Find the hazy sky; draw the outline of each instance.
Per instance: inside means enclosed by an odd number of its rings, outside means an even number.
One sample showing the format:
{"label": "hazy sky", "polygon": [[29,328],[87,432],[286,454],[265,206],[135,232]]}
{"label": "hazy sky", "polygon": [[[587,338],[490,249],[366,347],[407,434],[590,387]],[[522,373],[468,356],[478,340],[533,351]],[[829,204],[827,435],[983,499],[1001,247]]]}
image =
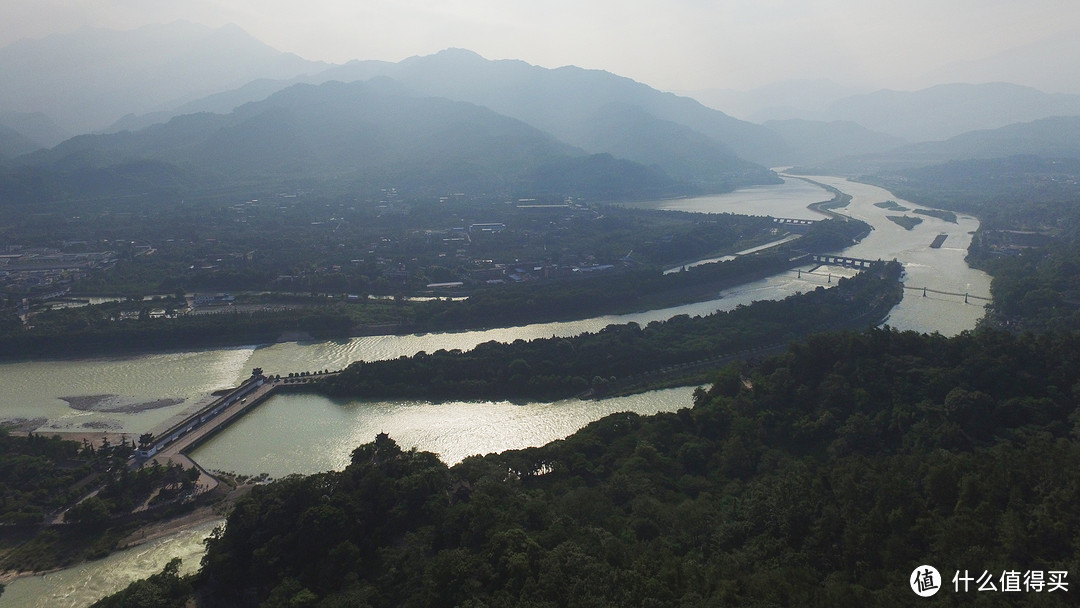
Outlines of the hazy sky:
{"label": "hazy sky", "polygon": [[22,38],[36,38],[85,26],[129,29],[145,24],[185,20],[212,26],[234,23],[273,47],[312,59],[340,63],[353,59],[398,60],[451,47],[469,48],[490,59],[513,58],[550,68],[568,64],[607,70],[665,90],[744,89],[790,78],[829,78],[840,83],[870,87],[913,88],[929,85],[920,76],[951,62],[979,59],[1080,27],[1080,2],[1073,0],[532,0],[292,0],[5,0],[0,29],[0,47]]}

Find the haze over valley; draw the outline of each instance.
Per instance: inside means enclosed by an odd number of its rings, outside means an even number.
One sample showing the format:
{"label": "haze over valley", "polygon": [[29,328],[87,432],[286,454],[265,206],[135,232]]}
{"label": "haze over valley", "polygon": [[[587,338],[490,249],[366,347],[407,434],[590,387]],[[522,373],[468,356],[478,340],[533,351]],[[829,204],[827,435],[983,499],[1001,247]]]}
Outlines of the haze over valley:
{"label": "haze over valley", "polygon": [[900,606],[939,592],[949,604],[1074,605],[1080,562],[1080,41],[1080,4],[1058,0],[1005,1],[609,2],[268,2],[203,0],[185,3],[12,0],[0,28],[0,605],[20,607],[775,606]]}
{"label": "haze over valley", "polygon": [[[610,192],[582,192],[609,198],[620,191],[612,180],[631,179],[648,184],[643,197],[726,190],[742,185],[775,181],[763,167],[817,165],[856,174],[867,169],[860,159],[874,157],[874,163],[926,164],[998,154],[1070,155],[1076,146],[1069,127],[1048,126],[1080,114],[1080,93],[1047,93],[1029,86],[999,82],[946,82],[917,90],[862,90],[806,80],[771,85],[739,96],[678,96],[610,72],[569,66],[551,69],[516,60],[490,60],[465,49],[450,49],[398,61],[356,60],[334,65],[275,50],[234,25],[212,28],[183,21],[123,31],[92,28],[15,42],[0,49],[0,156],[9,175],[40,169],[66,184],[76,169],[110,172],[135,161],[161,163],[135,187],[223,184],[221,173],[236,173],[228,179],[248,180],[255,165],[275,173],[285,154],[295,161],[285,172],[288,177],[393,182],[396,176],[377,172],[404,160],[401,173],[410,173],[409,160],[435,148],[455,155],[459,146],[484,154],[503,155],[492,137],[514,119],[535,130],[531,137],[561,142],[563,151],[530,151],[530,158],[477,169],[488,176],[470,185],[490,190],[494,179],[510,192],[517,183],[534,181],[546,162],[605,153],[626,164],[621,179],[597,169],[596,179],[616,188]],[[364,83],[381,95],[444,99],[396,106],[396,116],[363,136],[394,140],[398,148],[376,162],[375,175],[347,175],[343,167],[360,159],[319,135],[340,126],[355,136],[358,116],[372,124],[383,122],[382,110],[354,105],[352,118],[335,114],[342,103],[316,97],[330,94],[327,82]],[[487,117],[473,109],[472,127],[490,131],[487,143],[459,141],[456,133],[436,146],[395,131],[395,125],[433,112],[425,106],[447,100],[485,108]],[[272,127],[258,126],[258,116],[286,104],[284,90],[309,84],[309,93],[291,92],[289,104],[321,108],[322,131],[284,121]],[[995,57],[1003,75],[1022,64],[1044,62],[1070,38],[1060,36],[1042,47],[1029,47]],[[189,131],[186,141],[168,140],[169,120],[208,112],[227,118],[184,118],[171,131]],[[968,133],[1000,130],[1004,145],[984,146],[973,142],[993,135]],[[47,154],[34,151],[52,148],[76,135],[85,136]],[[989,60],[969,75],[995,73]],[[218,140],[194,141],[212,128]],[[462,188],[449,181],[437,185],[449,191]],[[433,136],[446,126],[431,125],[425,132]],[[332,156],[340,162],[337,170],[324,164]],[[841,158],[846,164],[821,165]]]}

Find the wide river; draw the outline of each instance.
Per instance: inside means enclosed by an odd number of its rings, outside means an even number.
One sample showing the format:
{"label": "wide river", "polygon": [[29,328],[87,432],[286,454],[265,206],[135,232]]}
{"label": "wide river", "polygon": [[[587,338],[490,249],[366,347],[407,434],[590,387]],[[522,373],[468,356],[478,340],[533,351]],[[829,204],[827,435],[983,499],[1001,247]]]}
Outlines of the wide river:
{"label": "wide river", "polygon": [[[0,364],[0,420],[20,420],[45,432],[85,432],[97,429],[137,434],[159,428],[204,403],[212,390],[237,385],[256,366],[273,373],[341,368],[355,360],[375,360],[443,349],[468,349],[482,342],[575,335],[614,323],[659,321],[679,314],[702,315],[763,299],[777,299],[830,283],[852,271],[823,268],[811,276],[809,267],[722,292],[707,302],[640,313],[491,330],[402,336],[373,336],[331,342],[291,343],[88,359],[29,361]],[[607,400],[519,404],[495,402],[433,404],[409,401],[338,401],[310,395],[281,395],[273,398],[193,453],[193,458],[208,469],[277,476],[344,468],[353,448],[385,430],[401,445],[437,452],[449,464],[467,456],[537,445],[567,436],[588,423],[618,410],[648,414],[691,406],[691,387]],[[926,215],[913,230],[906,230],[885,217],[900,214],[873,205],[891,199],[912,210],[919,206],[897,199],[883,189],[825,176],[811,178],[853,195],[852,203],[841,212],[872,224],[872,234],[843,252],[852,257],[901,260],[905,266],[908,287],[988,297],[990,277],[967,266],[963,259],[978,221],[963,215],[955,225]],[[184,570],[196,570],[202,542],[210,527],[200,528],[58,573],[15,580],[0,598],[0,606],[82,606],[160,568],[173,556],[185,557]],[[782,185],[750,188],[723,195],[655,202],[653,208],[713,213],[737,213],[813,219],[821,217],[805,207],[832,197],[828,192],[801,179],[787,178]],[[887,322],[891,327],[952,335],[974,327],[983,314],[985,300],[939,295],[910,288]],[[929,246],[939,234],[949,234],[942,247],[934,249]]]}

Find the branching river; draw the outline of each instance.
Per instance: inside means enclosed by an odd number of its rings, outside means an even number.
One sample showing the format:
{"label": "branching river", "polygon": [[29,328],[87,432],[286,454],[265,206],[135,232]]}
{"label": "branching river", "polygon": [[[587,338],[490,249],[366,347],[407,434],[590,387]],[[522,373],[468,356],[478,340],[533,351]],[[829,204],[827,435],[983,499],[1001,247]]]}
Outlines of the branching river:
{"label": "branching river", "polygon": [[[702,315],[763,299],[778,299],[834,282],[852,271],[823,268],[811,275],[808,267],[718,293],[716,299],[694,304],[632,314],[492,330],[403,336],[376,336],[329,342],[289,343],[127,357],[0,363],[0,419],[21,419],[47,433],[104,430],[137,434],[158,428],[200,406],[213,390],[235,385],[259,366],[270,374],[343,368],[352,361],[382,359],[441,349],[468,349],[482,342],[575,335],[614,323],[661,321],[679,314]],[[589,422],[613,412],[630,410],[645,414],[691,406],[692,387],[599,401],[570,400],[519,405],[502,402],[432,404],[406,401],[336,401],[313,395],[278,395],[198,449],[192,456],[206,468],[253,474],[307,473],[344,467],[353,448],[385,430],[401,445],[435,452],[451,464],[469,455],[539,445],[571,434]],[[961,216],[955,224],[929,216],[909,231],[886,218],[899,213],[874,205],[890,199],[913,210],[919,206],[897,199],[884,189],[821,175],[813,179],[853,195],[850,205],[841,212],[870,223],[875,229],[866,239],[843,252],[848,256],[875,259],[897,259],[905,264],[907,286],[928,288],[926,297],[911,288],[886,322],[896,328],[953,335],[973,327],[983,314],[984,300],[945,295],[939,292],[989,296],[990,277],[967,266],[963,259],[978,221]],[[18,579],[0,597],[0,606],[82,606],[162,567],[173,556],[186,557],[185,569],[196,569],[202,541],[212,526],[206,526],[51,575]],[[788,178],[784,185],[756,187],[718,196],[657,202],[652,207],[699,212],[756,214],[809,219],[819,217],[806,206],[832,197],[824,190],[801,179]],[[940,248],[929,247],[939,234],[949,234]]]}

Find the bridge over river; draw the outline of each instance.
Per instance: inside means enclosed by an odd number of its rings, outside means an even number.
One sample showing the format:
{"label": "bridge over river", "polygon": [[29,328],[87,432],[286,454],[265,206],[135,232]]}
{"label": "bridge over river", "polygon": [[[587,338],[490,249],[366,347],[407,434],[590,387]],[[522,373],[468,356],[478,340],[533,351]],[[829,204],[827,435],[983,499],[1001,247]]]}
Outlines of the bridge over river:
{"label": "bridge over river", "polygon": [[[820,265],[839,266],[848,268],[863,269],[869,268],[875,261],[869,259],[827,254],[810,254],[808,257],[811,261]],[[984,296],[967,293],[953,292],[934,289],[927,287],[912,286],[905,284],[903,289],[921,292],[922,296],[927,298],[929,294],[963,297],[965,303],[970,303],[970,300],[992,301],[991,296]]]}
{"label": "bridge over river", "polygon": [[928,294],[945,295],[949,296],[964,297],[964,303],[969,303],[969,300],[979,300],[988,302],[992,301],[992,298],[988,296],[981,296],[968,293],[950,292],[922,287],[904,285],[904,289],[917,291],[921,291],[923,297],[928,297]]}
{"label": "bridge over river", "polygon": [[[212,489],[218,485],[217,479],[201,467],[186,454],[265,401],[276,392],[299,384],[292,384],[293,378],[270,377],[263,374],[261,369],[255,368],[251,377],[238,386],[161,432],[143,435],[140,439],[140,445],[130,463],[134,468],[153,461],[163,464],[176,463],[186,468],[197,467],[202,475],[198,483],[206,490]],[[304,379],[326,377],[340,372],[317,372]]]}
{"label": "bridge over river", "polygon": [[880,262],[881,260],[874,260],[837,255],[825,254],[811,254],[809,257],[812,262],[822,265],[828,265],[845,267],[849,268],[866,269],[876,262]]}

